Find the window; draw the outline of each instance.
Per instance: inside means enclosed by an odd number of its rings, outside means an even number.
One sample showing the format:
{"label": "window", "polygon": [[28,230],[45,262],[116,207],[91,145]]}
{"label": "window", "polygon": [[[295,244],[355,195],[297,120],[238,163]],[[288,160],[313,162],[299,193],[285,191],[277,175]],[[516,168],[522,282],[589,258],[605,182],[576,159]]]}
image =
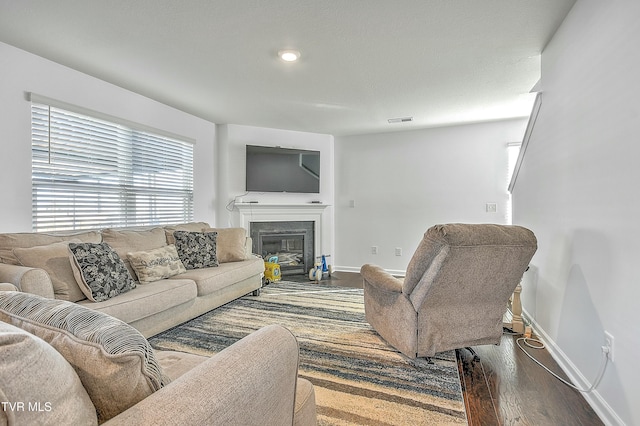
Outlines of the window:
{"label": "window", "polygon": [[[507,144],[507,185],[509,186],[515,169],[521,146],[521,142],[513,142]],[[512,224],[512,196],[511,192],[507,188],[508,196],[508,200],[506,220],[507,224]]]}
{"label": "window", "polygon": [[193,221],[193,146],[191,142],[150,132],[134,125],[118,123],[91,113],[85,114],[56,107],[48,103],[37,103],[32,96],[32,208],[33,231],[76,230],[106,227],[136,226]]}

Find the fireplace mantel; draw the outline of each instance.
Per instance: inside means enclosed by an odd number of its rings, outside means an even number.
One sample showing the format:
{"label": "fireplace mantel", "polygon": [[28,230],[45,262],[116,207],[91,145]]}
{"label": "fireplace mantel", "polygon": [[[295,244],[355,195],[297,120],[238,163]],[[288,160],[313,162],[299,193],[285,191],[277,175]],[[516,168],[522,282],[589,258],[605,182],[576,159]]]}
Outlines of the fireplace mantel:
{"label": "fireplace mantel", "polygon": [[316,256],[327,253],[322,250],[324,246],[323,241],[324,233],[323,224],[326,223],[323,216],[326,210],[329,205],[316,203],[298,204],[247,203],[236,203],[235,206],[239,211],[240,226],[246,229],[249,236],[251,222],[304,221],[314,221],[314,246]]}
{"label": "fireplace mantel", "polygon": [[280,208],[289,209],[293,208],[308,209],[312,209],[323,210],[331,205],[327,204],[317,203],[250,203],[236,203],[233,205],[240,210],[259,209],[276,209]]}

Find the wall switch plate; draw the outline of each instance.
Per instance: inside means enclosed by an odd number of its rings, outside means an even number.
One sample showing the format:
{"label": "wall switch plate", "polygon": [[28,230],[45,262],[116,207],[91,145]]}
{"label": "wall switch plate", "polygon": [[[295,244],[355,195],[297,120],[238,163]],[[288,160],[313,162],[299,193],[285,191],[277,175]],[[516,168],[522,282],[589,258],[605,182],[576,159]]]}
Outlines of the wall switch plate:
{"label": "wall switch plate", "polygon": [[490,213],[494,213],[497,212],[497,204],[495,203],[487,203],[486,206],[486,212]]}

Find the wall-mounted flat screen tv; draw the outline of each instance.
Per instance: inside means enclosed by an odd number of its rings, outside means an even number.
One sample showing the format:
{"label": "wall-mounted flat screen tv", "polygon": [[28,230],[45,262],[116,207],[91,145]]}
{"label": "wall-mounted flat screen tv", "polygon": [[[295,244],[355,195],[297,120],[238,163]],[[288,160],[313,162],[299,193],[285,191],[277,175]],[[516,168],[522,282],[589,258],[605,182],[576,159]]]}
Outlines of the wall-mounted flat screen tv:
{"label": "wall-mounted flat screen tv", "polygon": [[300,193],[320,193],[320,151],[273,147],[246,145],[246,190],[250,192],[277,192]]}

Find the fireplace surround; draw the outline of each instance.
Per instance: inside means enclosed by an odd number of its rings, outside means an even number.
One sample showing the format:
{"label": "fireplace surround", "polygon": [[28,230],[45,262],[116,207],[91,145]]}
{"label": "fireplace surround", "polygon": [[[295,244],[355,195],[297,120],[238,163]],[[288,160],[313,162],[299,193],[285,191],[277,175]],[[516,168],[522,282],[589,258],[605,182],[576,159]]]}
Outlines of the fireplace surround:
{"label": "fireplace surround", "polygon": [[[312,243],[313,250],[307,250],[313,257],[305,262],[306,274],[312,266],[315,260],[314,258],[323,254],[330,254],[330,245],[331,237],[329,234],[331,224],[329,215],[327,215],[329,205],[319,203],[293,204],[250,203],[236,203],[234,207],[237,209],[239,225],[247,230],[247,235],[251,236],[252,228],[252,224],[267,222],[307,222],[312,224]],[[292,246],[300,243],[288,243],[289,237],[287,237],[284,245],[288,244]],[[304,240],[309,243],[310,238],[308,237]],[[254,251],[256,249],[254,240]],[[311,262],[310,266],[307,262]]]}
{"label": "fireplace surround", "polygon": [[283,275],[296,274],[305,274],[313,267],[315,255],[314,250],[314,221],[276,221],[274,222],[250,222],[250,235],[252,239],[252,248],[254,253],[261,255],[264,259],[268,259],[272,256],[277,256],[280,267]]}

